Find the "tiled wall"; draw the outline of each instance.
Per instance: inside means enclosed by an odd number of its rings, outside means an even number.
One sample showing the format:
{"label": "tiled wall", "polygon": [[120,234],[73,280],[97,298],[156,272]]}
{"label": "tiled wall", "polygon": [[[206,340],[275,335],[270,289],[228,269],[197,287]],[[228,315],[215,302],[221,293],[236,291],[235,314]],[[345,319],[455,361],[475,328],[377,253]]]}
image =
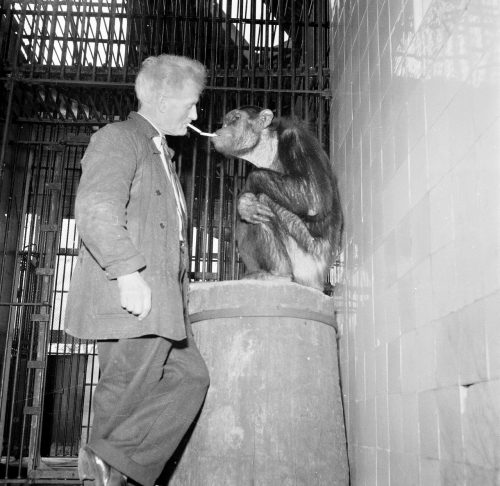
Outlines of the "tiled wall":
{"label": "tiled wall", "polygon": [[480,486],[500,485],[500,91],[500,0],[365,0],[353,1],[332,0],[332,147],[343,198],[346,220],[344,263],[337,288],[342,383],[347,427],[352,485],[403,486],[421,485]]}

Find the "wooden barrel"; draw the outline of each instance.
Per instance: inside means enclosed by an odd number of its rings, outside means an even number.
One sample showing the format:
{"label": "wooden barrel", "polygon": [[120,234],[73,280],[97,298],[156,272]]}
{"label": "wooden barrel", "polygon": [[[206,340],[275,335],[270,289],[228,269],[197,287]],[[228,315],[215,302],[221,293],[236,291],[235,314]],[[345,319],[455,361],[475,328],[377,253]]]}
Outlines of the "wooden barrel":
{"label": "wooden barrel", "polygon": [[174,473],[168,486],[219,486],[348,485],[348,470],[344,421],[339,380],[333,299],[316,290],[290,283],[244,280],[224,282],[192,284],[189,307],[196,341],[211,373],[211,384],[201,414]]}

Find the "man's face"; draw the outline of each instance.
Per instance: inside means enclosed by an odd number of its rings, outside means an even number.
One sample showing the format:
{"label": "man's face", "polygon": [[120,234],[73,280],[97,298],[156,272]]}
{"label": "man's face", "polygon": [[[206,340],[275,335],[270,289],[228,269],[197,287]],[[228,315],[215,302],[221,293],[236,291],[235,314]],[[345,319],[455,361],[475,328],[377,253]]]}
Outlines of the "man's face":
{"label": "man's face", "polygon": [[161,132],[168,135],[181,136],[187,134],[187,125],[197,118],[197,114],[196,105],[199,99],[200,93],[199,87],[193,83],[188,81],[182,89],[170,91],[160,97],[157,113],[158,117],[156,123]]}

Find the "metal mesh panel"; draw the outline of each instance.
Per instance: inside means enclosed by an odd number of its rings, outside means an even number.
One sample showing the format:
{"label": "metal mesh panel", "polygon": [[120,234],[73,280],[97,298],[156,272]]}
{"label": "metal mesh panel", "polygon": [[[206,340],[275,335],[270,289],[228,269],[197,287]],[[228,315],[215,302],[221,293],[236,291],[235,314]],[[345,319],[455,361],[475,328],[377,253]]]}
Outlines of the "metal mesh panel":
{"label": "metal mesh panel", "polygon": [[[0,233],[0,330],[7,343],[3,362],[0,419],[3,441],[0,482],[44,481],[56,479],[77,482],[76,457],[79,446],[88,440],[92,420],[91,397],[99,374],[94,342],[72,339],[63,332],[65,302],[72,270],[78,251],[78,236],[74,222],[74,200],[80,174],[80,161],[91,134],[103,125],[124,119],[137,105],[132,83],[144,58],[164,52],[186,55],[202,61],[209,69],[209,81],[198,107],[199,119],[194,123],[205,131],[217,130],[225,113],[235,107],[249,104],[270,108],[277,114],[305,118],[328,152],[329,105],[330,101],[328,59],[329,13],[328,0],[149,0],[33,0],[29,1],[4,1],[0,16],[0,76],[5,89],[0,114],[5,121],[2,132],[0,213],[6,215]],[[213,151],[207,139],[192,133],[186,137],[170,139],[188,206],[192,280],[225,280],[238,278],[242,271],[235,242],[236,201],[250,167],[239,159],[226,159]]]}
{"label": "metal mesh panel", "polygon": [[[0,54],[6,66],[11,69],[18,68],[29,77],[56,77],[60,79],[131,81],[145,57],[167,51],[195,58],[206,64],[222,80],[249,77],[251,86],[242,81],[238,86],[250,88],[271,88],[270,73],[281,80],[286,76],[285,71],[292,77],[291,89],[300,89],[296,83],[304,83],[301,89],[313,89],[310,81],[323,68],[328,67],[328,2],[312,0],[190,0],[149,0],[26,0],[5,3],[7,7],[2,18],[1,29]],[[263,82],[260,87],[256,81],[259,77]]]}

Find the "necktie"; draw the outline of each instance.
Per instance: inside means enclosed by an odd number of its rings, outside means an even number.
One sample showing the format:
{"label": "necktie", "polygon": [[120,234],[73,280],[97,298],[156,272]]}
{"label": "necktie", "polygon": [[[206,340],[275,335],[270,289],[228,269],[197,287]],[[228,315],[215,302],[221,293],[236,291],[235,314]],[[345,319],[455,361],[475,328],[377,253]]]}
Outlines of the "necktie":
{"label": "necktie", "polygon": [[182,241],[185,241],[185,233],[187,226],[187,214],[186,205],[181,185],[179,179],[171,161],[171,157],[169,151],[168,146],[164,137],[161,137],[161,143],[165,158],[165,169],[173,187],[175,196],[177,203],[177,207],[180,224],[180,237]]}

